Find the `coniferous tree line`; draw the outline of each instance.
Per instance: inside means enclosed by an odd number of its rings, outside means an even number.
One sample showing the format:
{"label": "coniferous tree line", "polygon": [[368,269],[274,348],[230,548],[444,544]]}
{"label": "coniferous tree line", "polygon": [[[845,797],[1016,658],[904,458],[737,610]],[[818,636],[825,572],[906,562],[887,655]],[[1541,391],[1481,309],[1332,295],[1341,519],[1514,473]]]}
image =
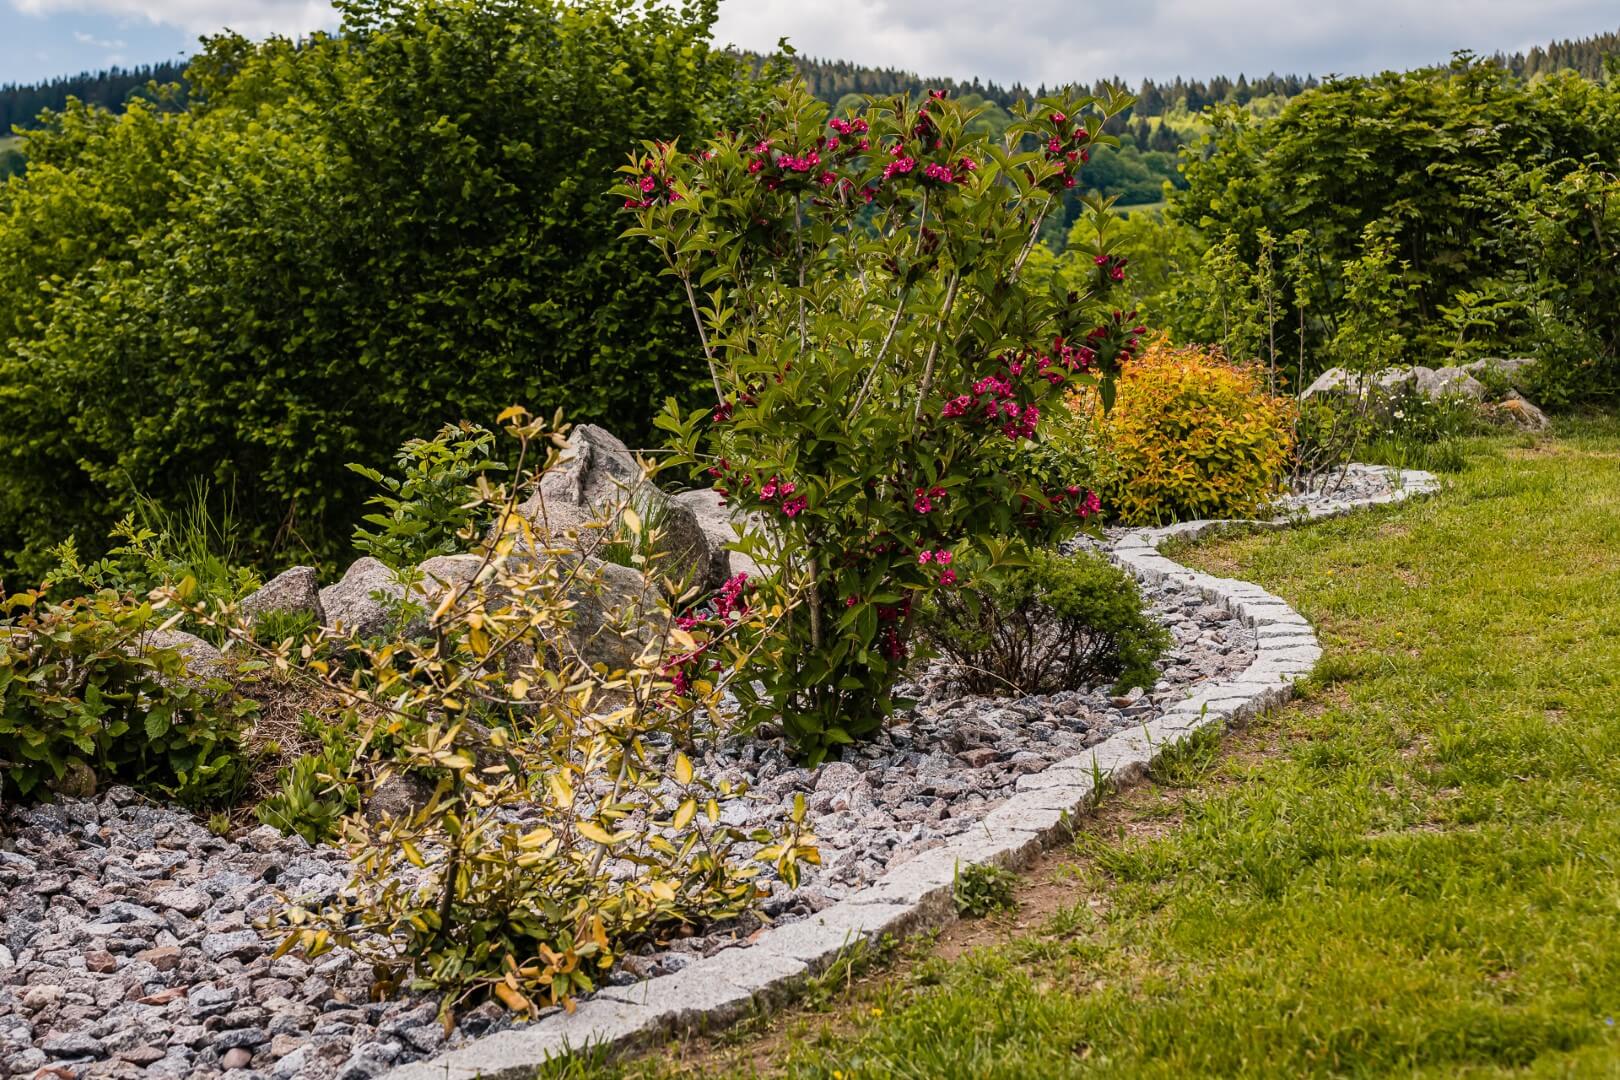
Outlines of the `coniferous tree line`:
{"label": "coniferous tree line", "polygon": [[31,128],[37,126],[39,114],[45,110],[62,111],[70,96],[90,105],[117,111],[122,109],[132,93],[143,92],[149,83],[165,84],[182,82],[186,64],[181,60],[129,68],[115,67],[99,72],[86,72],[31,85],[7,84],[0,87],[0,136],[9,133],[13,127]]}
{"label": "coniferous tree line", "polygon": [[[927,88],[943,88],[954,94],[975,94],[1004,108],[1033,95],[1021,82],[1006,87],[993,81],[926,78],[902,69],[869,67],[846,61],[796,57],[792,60],[814,96],[833,104],[847,94],[920,94]],[[1145,78],[1135,90],[1137,101],[1132,113],[1135,118],[1156,117],[1171,111],[1197,113],[1215,104],[1249,105],[1254,99],[1275,96],[1288,99],[1320,84],[1316,76],[1270,74],[1253,78],[1240,73],[1235,79],[1219,76],[1207,80],[1178,77],[1164,82]],[[1595,80],[1606,76],[1606,58],[1620,56],[1620,30],[1579,39],[1561,40],[1523,52],[1493,54],[1484,61],[1504,68],[1517,77],[1529,79],[1567,70]],[[1094,82],[1093,93],[1124,82],[1116,78]],[[1175,149],[1149,145],[1140,137],[1136,142],[1145,149]],[[1049,88],[1042,86],[1033,91],[1034,96],[1044,95]],[[1147,135],[1147,124],[1132,131]],[[757,67],[764,59],[750,56]]]}
{"label": "coniferous tree line", "polygon": [[1620,30],[1585,38],[1556,41],[1545,47],[1536,46],[1527,53],[1495,54],[1488,61],[1507,68],[1514,75],[1530,79],[1564,70],[1573,71],[1589,79],[1601,79],[1607,75],[1606,60],[1620,56]]}

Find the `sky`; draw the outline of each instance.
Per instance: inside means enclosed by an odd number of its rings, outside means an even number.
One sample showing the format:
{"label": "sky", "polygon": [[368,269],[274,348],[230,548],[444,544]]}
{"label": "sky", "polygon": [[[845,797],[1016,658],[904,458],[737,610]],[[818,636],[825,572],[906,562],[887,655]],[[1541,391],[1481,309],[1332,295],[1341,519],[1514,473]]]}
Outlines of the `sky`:
{"label": "sky", "polygon": [[[1620,4],[1609,0],[1128,0],[723,0],[718,40],[764,52],[785,35],[802,54],[946,76],[1051,85],[1114,76],[1127,78],[1282,73],[1355,74],[1444,62],[1456,48],[1489,53],[1620,29]],[[58,75],[172,59],[192,51],[198,36],[227,27],[255,37],[277,32],[291,36],[336,26],[337,17],[325,0],[0,0],[0,84],[36,81]]]}

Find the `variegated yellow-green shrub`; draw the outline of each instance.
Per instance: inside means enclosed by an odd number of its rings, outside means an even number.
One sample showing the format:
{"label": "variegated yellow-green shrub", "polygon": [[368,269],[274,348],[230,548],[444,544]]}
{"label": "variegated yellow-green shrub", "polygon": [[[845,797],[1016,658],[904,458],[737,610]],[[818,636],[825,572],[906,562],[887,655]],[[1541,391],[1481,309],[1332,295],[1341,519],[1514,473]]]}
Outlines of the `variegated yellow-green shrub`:
{"label": "variegated yellow-green shrub", "polygon": [[1257,513],[1278,494],[1290,466],[1294,408],[1293,400],[1268,393],[1259,367],[1231,362],[1216,349],[1204,346],[1176,347],[1162,336],[1147,344],[1121,372],[1115,406],[1106,416],[1088,397],[1077,398],[1076,407],[1093,411],[1102,450],[1101,493],[1106,514],[1129,525],[1158,525],[1180,520],[1239,517]]}

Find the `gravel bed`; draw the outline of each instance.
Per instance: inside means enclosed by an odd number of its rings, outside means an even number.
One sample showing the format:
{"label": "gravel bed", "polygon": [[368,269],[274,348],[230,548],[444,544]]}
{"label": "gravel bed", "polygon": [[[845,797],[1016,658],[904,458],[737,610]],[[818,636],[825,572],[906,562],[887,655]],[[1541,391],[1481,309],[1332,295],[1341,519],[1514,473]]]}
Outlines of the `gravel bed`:
{"label": "gravel bed", "polygon": [[[227,1077],[231,1080],[362,1080],[507,1025],[504,1011],[487,1004],[464,1014],[448,1040],[435,1019],[437,1002],[417,995],[379,1004],[368,1002],[369,970],[343,949],[310,964],[295,955],[272,960],[273,944],[252,927],[288,895],[308,900],[332,895],[348,877],[344,854],[261,828],[231,840],[215,836],[184,812],[152,805],[125,788],[113,788],[94,801],[71,800],[9,812],[0,851],[0,1075],[63,1078]],[[1154,616],[1171,630],[1173,641],[1157,685],[1115,697],[1106,687],[1019,698],[959,696],[938,668],[925,672],[911,691],[919,703],[880,738],[841,761],[810,771],[794,765],[779,742],[724,740],[696,764],[712,779],[748,784],[751,794],[725,807],[725,823],[742,827],[779,822],[802,792],[824,864],[805,873],[797,890],[775,880],[760,915],[626,959],[611,979],[620,983],[671,972],[740,941],[768,921],[789,922],[823,909],[900,863],[963,832],[1011,796],[1018,779],[1153,718],[1207,680],[1241,673],[1255,656],[1254,632],[1196,593],[1158,584],[1143,590]],[[1285,500],[1284,512],[1389,491],[1386,473],[1353,468],[1339,485]]]}

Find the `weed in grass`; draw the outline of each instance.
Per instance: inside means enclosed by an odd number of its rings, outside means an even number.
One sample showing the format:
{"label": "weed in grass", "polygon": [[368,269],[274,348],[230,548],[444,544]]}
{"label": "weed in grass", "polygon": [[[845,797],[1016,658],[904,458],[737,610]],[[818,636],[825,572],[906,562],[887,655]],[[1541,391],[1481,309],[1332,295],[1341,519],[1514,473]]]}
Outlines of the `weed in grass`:
{"label": "weed in grass", "polygon": [[958,914],[967,917],[980,918],[996,912],[1012,910],[1015,906],[1014,893],[1016,877],[1005,869],[992,865],[957,865],[953,887],[954,901]]}
{"label": "weed in grass", "polygon": [[1217,765],[1220,752],[1220,731],[1214,727],[1205,727],[1176,743],[1163,748],[1150,766],[1149,775],[1154,782],[1167,787],[1180,788],[1195,786],[1206,778]]}

